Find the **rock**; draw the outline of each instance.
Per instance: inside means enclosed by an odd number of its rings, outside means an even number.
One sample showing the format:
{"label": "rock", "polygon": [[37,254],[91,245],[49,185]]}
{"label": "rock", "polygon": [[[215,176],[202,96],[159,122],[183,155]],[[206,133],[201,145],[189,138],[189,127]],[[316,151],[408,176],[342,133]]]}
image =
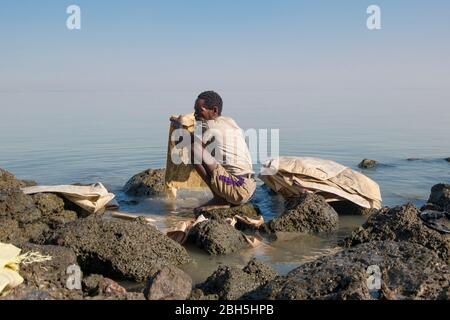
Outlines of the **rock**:
{"label": "rock", "polygon": [[97,274],[92,274],[88,276],[83,278],[82,283],[82,289],[84,293],[90,296],[95,296],[99,294],[99,285],[100,281],[105,278],[101,275]]}
{"label": "rock", "polygon": [[232,218],[236,215],[245,216],[250,218],[255,219],[262,215],[259,208],[249,203],[224,209],[215,209],[204,212],[195,213],[196,218],[201,215],[208,219],[223,220],[228,218]]}
{"label": "rock", "polygon": [[377,209],[369,209],[361,207],[349,201],[335,201],[337,202],[332,202],[328,204],[339,214],[337,215],[348,215],[365,216],[369,216],[378,211]]}
{"label": "rock", "polygon": [[235,300],[245,298],[246,294],[252,291],[274,279],[278,275],[271,267],[266,265],[259,261],[253,259],[242,269],[235,267],[221,266],[203,283],[196,287],[202,291],[195,293],[194,299],[202,299],[202,295],[217,295],[219,299],[228,300]]}
{"label": "rock", "polygon": [[47,216],[49,216],[60,212],[64,210],[64,203],[63,199],[54,194],[46,193],[39,193],[37,194],[31,195],[37,208],[41,211],[42,215]]}
{"label": "rock", "polygon": [[1,169],[0,170],[0,190],[3,189],[17,189],[21,187],[22,187],[22,183],[18,180],[16,179],[14,175],[5,170]]}
{"label": "rock", "polygon": [[127,294],[127,290],[119,284],[113,280],[106,278],[104,278],[99,281],[98,286],[98,293],[102,295],[121,297]]}
{"label": "rock", "polygon": [[186,300],[190,296],[192,289],[192,280],[190,276],[178,268],[173,266],[166,266],[159,271],[155,276],[149,277],[144,293],[145,297],[149,300]]}
{"label": "rock", "polygon": [[7,171],[0,168],[0,190],[9,189],[18,189],[23,187],[34,186],[38,184],[34,181],[28,180],[18,180],[14,175]]}
{"label": "rock", "polygon": [[183,247],[163,234],[154,227],[144,223],[136,221],[103,220],[99,217],[79,219],[58,230],[51,239],[52,243],[72,248],[77,255],[80,265],[85,273],[97,273],[117,279],[132,280],[142,282],[166,265],[177,265],[189,262],[189,255]]}
{"label": "rock", "polygon": [[[356,246],[333,255],[320,258],[315,261],[304,264],[284,276],[277,277],[266,285],[250,293],[246,296],[251,299],[324,300],[367,300],[375,298],[386,299],[450,299],[450,273],[448,264],[438,257],[436,253],[418,244],[406,242],[397,242],[387,241],[379,242],[375,241]],[[370,291],[367,283],[369,275],[367,273],[369,266],[377,266],[381,273],[381,288],[373,287]]]}
{"label": "rock", "polygon": [[431,190],[430,198],[429,198],[428,202],[436,205],[440,207],[443,211],[447,211],[450,212],[450,184],[438,184],[434,186],[433,186]]}
{"label": "rock", "polygon": [[127,292],[127,290],[119,284],[111,279],[103,277],[102,275],[96,274],[91,274],[83,279],[82,283],[83,291],[85,295],[84,299],[93,300],[145,300],[143,293],[131,292]]}
{"label": "rock", "polygon": [[448,162],[450,162],[450,156],[449,158],[445,158],[444,160]]}
{"label": "rock", "polygon": [[126,183],[124,187],[124,191],[127,195],[134,196],[149,196],[160,195],[165,193],[165,188],[164,184],[165,180],[165,169],[157,169],[155,170],[149,169],[134,176]]}
{"label": "rock", "polygon": [[189,298],[189,300],[208,300],[210,301],[219,300],[219,296],[216,294],[205,295],[203,291],[200,289],[194,289],[193,291],[192,289],[191,295]]}
{"label": "rock", "polygon": [[311,194],[304,194],[297,198],[289,200],[286,204],[286,211],[279,217],[272,220],[267,223],[267,229],[272,232],[288,232],[307,233],[328,232],[337,230],[339,220],[338,215],[334,209],[328,204],[322,196]]}
{"label": "rock", "polygon": [[405,160],[410,161],[416,161],[425,160],[422,158],[408,158]]}
{"label": "rock", "polygon": [[50,229],[46,224],[42,223],[34,223],[21,225],[18,221],[10,218],[4,218],[0,217],[0,225],[2,226],[0,229],[0,242],[11,243],[17,245],[24,243],[30,242],[39,243],[44,243],[48,235]]}
{"label": "rock", "polygon": [[64,200],[60,197],[54,194],[45,193],[33,194],[32,197],[36,206],[40,211],[42,215],[42,222],[46,223],[50,228],[55,229],[61,227],[67,223],[75,220],[78,218],[78,214],[75,211],[65,210],[65,204]]}
{"label": "rock", "polygon": [[450,255],[450,235],[446,234],[442,234],[426,226],[420,218],[419,212],[415,206],[411,204],[391,208],[384,208],[370,217],[364,225],[352,233],[351,236],[344,240],[343,246],[354,246],[364,242],[391,240],[394,241],[406,241],[422,245],[434,251],[445,260],[449,259]]}
{"label": "rock", "polygon": [[243,233],[239,231],[229,224],[222,220],[208,220],[197,224],[192,229],[189,235],[189,240],[195,243],[199,247],[211,255],[219,255],[233,253],[249,247],[249,245]]}
{"label": "rock", "polygon": [[358,167],[365,169],[374,168],[378,166],[378,162],[374,160],[367,159],[363,159],[359,164]]}
{"label": "rock", "polygon": [[3,297],[0,297],[0,300],[15,300],[13,301],[22,300],[31,301],[52,300],[56,300],[58,299],[53,297],[50,293],[44,290],[40,290],[33,287],[21,285],[15,288],[7,295]]}
{"label": "rock", "polygon": [[37,194],[32,196],[28,195],[17,189],[2,189],[0,192],[0,220],[5,227],[0,233],[0,241],[16,244],[30,242],[44,244],[49,236],[49,230],[61,227],[66,223],[77,219],[77,213],[65,210],[63,200],[57,196],[52,194]]}
{"label": "rock", "polygon": [[82,298],[81,290],[69,290],[66,285],[71,273],[68,273],[68,267],[72,265],[77,265],[76,255],[71,249],[62,247],[45,245],[38,245],[27,243],[20,245],[22,255],[28,252],[36,252],[46,256],[51,256],[51,260],[20,265],[19,273],[24,279],[24,283],[15,289],[8,298],[14,297],[17,299],[47,300],[78,299]]}
{"label": "rock", "polygon": [[37,209],[31,196],[25,195],[22,191],[15,189],[4,189],[0,191],[0,216],[7,217],[11,218],[19,222],[21,225],[38,221],[41,217],[41,212]]}

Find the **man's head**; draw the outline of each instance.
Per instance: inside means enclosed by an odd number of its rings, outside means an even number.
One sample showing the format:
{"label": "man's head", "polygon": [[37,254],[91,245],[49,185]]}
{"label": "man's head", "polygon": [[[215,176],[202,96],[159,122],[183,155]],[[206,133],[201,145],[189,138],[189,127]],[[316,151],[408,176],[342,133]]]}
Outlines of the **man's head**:
{"label": "man's head", "polygon": [[195,103],[195,116],[196,120],[213,120],[220,116],[221,116],[223,104],[222,99],[216,92],[212,91],[207,91],[200,94],[197,99]]}

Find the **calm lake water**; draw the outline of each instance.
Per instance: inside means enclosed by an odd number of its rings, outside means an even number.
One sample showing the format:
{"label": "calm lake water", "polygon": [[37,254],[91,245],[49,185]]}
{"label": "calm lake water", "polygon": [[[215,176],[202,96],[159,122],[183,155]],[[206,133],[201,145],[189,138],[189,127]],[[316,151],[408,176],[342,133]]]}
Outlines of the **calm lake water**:
{"label": "calm lake water", "polygon": [[[384,203],[389,206],[412,202],[419,206],[425,202],[433,185],[440,182],[450,183],[450,163],[443,159],[450,156],[450,93],[437,92],[431,89],[379,91],[378,92],[344,91],[283,93],[277,92],[245,93],[221,92],[224,99],[224,115],[233,117],[243,129],[280,129],[280,154],[287,156],[313,156],[336,161],[357,170],[357,165],[364,157],[378,160],[381,164],[378,168],[362,172],[380,184]],[[121,200],[127,200],[120,189],[131,176],[145,169],[164,167],[167,147],[168,119],[170,115],[192,112],[195,93],[149,93],[135,92],[117,93],[71,92],[0,93],[0,167],[14,173],[18,178],[35,180],[40,184],[61,184],[101,182]],[[285,273],[311,258],[328,251],[335,243],[364,221],[362,217],[341,217],[339,233],[325,236],[304,236],[264,244],[258,248],[245,251],[241,254],[223,257],[209,257],[194,248],[189,248],[194,262],[184,268],[197,281],[203,280],[222,263],[243,266],[251,257],[256,256],[272,265],[281,273]],[[149,215],[158,219],[158,226],[163,230],[178,220],[191,216],[191,210],[208,195],[187,193],[182,194],[175,204],[162,199],[142,199],[138,205],[123,205],[121,211]],[[271,197],[260,186],[253,201],[261,207],[266,220],[282,212],[283,202],[279,197]],[[408,158],[420,158],[415,161],[407,161]]]}

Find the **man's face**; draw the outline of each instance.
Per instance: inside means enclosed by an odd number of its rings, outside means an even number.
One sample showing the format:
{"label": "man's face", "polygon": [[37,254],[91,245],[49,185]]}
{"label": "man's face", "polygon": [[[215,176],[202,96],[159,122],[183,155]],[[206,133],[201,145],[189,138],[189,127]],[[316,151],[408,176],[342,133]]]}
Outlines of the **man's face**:
{"label": "man's face", "polygon": [[202,99],[197,99],[194,109],[195,111],[195,119],[198,121],[206,121],[215,119],[219,116],[217,107],[213,107],[212,109],[208,109],[205,105],[205,101]]}

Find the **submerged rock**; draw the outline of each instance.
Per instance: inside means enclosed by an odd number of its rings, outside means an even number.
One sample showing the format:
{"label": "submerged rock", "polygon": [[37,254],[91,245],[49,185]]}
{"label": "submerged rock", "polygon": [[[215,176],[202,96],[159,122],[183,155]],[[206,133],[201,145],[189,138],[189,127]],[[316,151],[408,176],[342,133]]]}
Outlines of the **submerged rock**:
{"label": "submerged rock", "polygon": [[226,300],[233,300],[245,298],[246,294],[252,291],[274,279],[278,274],[269,266],[255,259],[253,259],[242,269],[235,267],[221,266],[203,283],[196,286],[197,290],[201,290],[201,292],[195,292],[194,299],[201,299],[203,295],[207,296],[216,295],[219,299]]}
{"label": "submerged rock", "polygon": [[367,159],[363,159],[359,164],[358,167],[365,169],[374,168],[378,166],[378,162],[374,160]]}
{"label": "submerged rock", "polygon": [[286,211],[279,217],[268,222],[266,230],[273,232],[288,232],[307,233],[328,232],[337,230],[339,220],[338,215],[334,209],[328,204],[322,196],[311,194],[304,194],[297,198],[289,200],[286,204]]}
{"label": "submerged rock", "polygon": [[149,169],[135,175],[126,183],[124,187],[124,191],[127,195],[134,196],[152,196],[164,194],[165,190],[164,181],[165,183],[165,169]]}
{"label": "submerged rock", "polygon": [[178,268],[173,266],[166,266],[159,271],[156,275],[148,278],[144,294],[148,300],[185,300],[189,298],[192,290],[192,280],[190,276]]}
{"label": "submerged rock", "polygon": [[204,212],[195,213],[196,217],[202,215],[208,219],[223,220],[228,218],[232,218],[237,215],[250,218],[255,219],[261,216],[261,212],[259,208],[249,203],[238,206],[235,206],[230,208],[209,210]]}
{"label": "submerged rock", "polygon": [[[304,264],[284,276],[278,277],[264,286],[250,293],[248,297],[252,299],[276,299],[299,300],[311,299],[330,300],[367,300],[375,298],[384,299],[450,299],[450,272],[448,264],[438,257],[436,253],[418,244],[403,242],[384,241],[380,242],[375,241],[357,246],[340,252],[334,255],[320,258],[313,262]],[[368,270],[369,266],[380,273],[381,286],[376,286],[369,288],[368,283],[373,283],[369,278]]]}
{"label": "submerged rock", "polygon": [[27,243],[21,245],[22,254],[29,252],[35,252],[45,256],[50,256],[52,260],[20,265],[19,274],[24,278],[24,282],[13,290],[7,297],[7,299],[22,300],[26,299],[35,300],[47,300],[78,299],[82,299],[82,291],[75,289],[71,290],[67,288],[67,282],[71,274],[68,270],[68,266],[77,265],[77,259],[75,253],[71,249],[62,247],[47,245],[36,245]]}
{"label": "submerged rock", "polygon": [[249,247],[249,245],[243,233],[236,229],[234,227],[222,220],[208,220],[199,223],[192,228],[189,235],[189,240],[211,255],[219,255],[233,253]]}
{"label": "submerged rock", "polygon": [[438,184],[432,187],[430,196],[428,202],[433,204],[436,205],[441,208],[441,210],[450,212],[450,184]]}
{"label": "submerged rock", "polygon": [[145,281],[147,277],[153,275],[164,266],[183,264],[189,262],[189,256],[185,249],[152,226],[138,221],[131,222],[127,221],[106,220],[96,217],[77,220],[68,224],[53,235],[52,242],[55,244],[68,247],[73,249],[84,272],[91,273],[97,273],[114,278],[138,281]]}
{"label": "submerged rock", "polygon": [[356,204],[349,201],[335,201],[337,202],[332,202],[328,204],[339,214],[337,215],[348,215],[365,216],[369,216],[378,211],[377,209],[372,209],[364,208]]}
{"label": "submerged rock", "polygon": [[343,244],[346,246],[354,246],[358,244],[375,241],[382,241],[386,240],[399,241],[406,241],[424,246],[434,251],[446,261],[450,258],[450,235],[446,234],[442,234],[426,226],[420,218],[420,214],[416,207],[411,204],[391,208],[383,208],[377,213],[373,215],[357,230],[352,233],[351,236],[344,240]]}

